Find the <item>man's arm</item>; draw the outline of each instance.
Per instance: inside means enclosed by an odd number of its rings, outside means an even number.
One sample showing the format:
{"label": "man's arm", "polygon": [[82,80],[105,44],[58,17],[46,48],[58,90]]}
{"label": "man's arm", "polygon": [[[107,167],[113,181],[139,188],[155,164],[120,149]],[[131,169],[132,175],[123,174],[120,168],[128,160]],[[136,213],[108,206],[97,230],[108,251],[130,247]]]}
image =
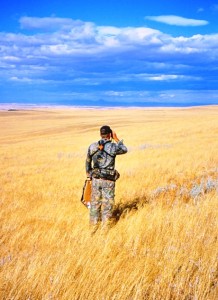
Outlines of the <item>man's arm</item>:
{"label": "man's arm", "polygon": [[85,164],[86,173],[87,177],[90,177],[90,174],[92,170],[92,156],[90,154],[90,149],[89,147],[88,151]]}
{"label": "man's arm", "polygon": [[118,138],[116,133],[113,131],[112,132],[112,136],[115,141],[117,144],[117,149],[116,153],[117,155],[122,154],[128,153],[126,152],[128,151],[126,146],[124,145],[122,140],[118,140],[120,139]]}

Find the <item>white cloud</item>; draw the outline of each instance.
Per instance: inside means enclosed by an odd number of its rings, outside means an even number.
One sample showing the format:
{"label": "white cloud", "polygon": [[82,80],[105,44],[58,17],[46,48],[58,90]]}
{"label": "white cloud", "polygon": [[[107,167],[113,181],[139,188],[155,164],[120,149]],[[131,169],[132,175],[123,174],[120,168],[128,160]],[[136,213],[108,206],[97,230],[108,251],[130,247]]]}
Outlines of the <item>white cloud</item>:
{"label": "white cloud", "polygon": [[31,83],[33,80],[30,78],[24,77],[20,78],[16,76],[14,76],[10,78],[11,81],[22,82],[27,83]]}
{"label": "white cloud", "polygon": [[197,9],[197,13],[199,13],[204,12],[204,8],[200,7]]}
{"label": "white cloud", "polygon": [[[98,26],[93,23],[57,18],[35,18],[25,17],[20,20],[23,29],[35,29],[26,35],[25,30],[20,33],[0,33],[1,44],[0,49],[0,79],[15,85],[28,83],[28,85],[43,85],[43,87],[53,88],[56,82],[56,89],[60,87],[69,91],[74,88],[83,91],[78,93],[89,95],[92,88],[96,94],[95,86],[103,90],[109,86],[111,91],[100,96],[132,99],[136,96],[146,99],[146,91],[140,90],[140,94],[125,93],[130,87],[136,84],[137,88],[141,86],[145,89],[155,89],[159,86],[168,88],[172,85],[186,83],[194,86],[209,85],[217,86],[215,69],[218,63],[218,34],[205,35],[199,34],[188,37],[180,36],[174,37],[157,30],[145,27],[130,27]],[[122,91],[116,91],[122,85]]]}
{"label": "white cloud", "polygon": [[159,75],[149,76],[148,78],[149,80],[154,81],[161,81],[178,80],[182,81],[184,80],[188,81],[189,80],[199,80],[202,78],[195,76],[182,75],[170,74],[157,74]]}
{"label": "white cloud", "polygon": [[179,78],[183,78],[183,76],[175,75],[170,75],[160,74],[162,75],[153,76],[149,77],[150,80],[161,81],[170,80],[174,80]]}
{"label": "white cloud", "polygon": [[127,95],[127,92],[119,91],[109,91],[105,92],[106,97],[107,96],[110,96],[115,97],[113,96],[118,97],[123,97]]}
{"label": "white cloud", "polygon": [[75,25],[82,23],[81,21],[73,20],[69,18],[46,17],[42,18],[36,17],[29,17],[25,16],[27,17],[21,17],[19,21],[22,29],[38,29],[51,30],[63,28],[69,28]]}
{"label": "white cloud", "polygon": [[115,36],[119,35],[122,31],[122,30],[123,29],[112,26],[99,26],[98,29],[98,33],[102,36]]}
{"label": "white cloud", "polygon": [[[52,18],[37,18],[23,17],[19,22],[27,27],[42,28],[47,25],[54,24],[59,28],[53,28],[52,32],[42,31],[44,32],[30,34],[0,33],[1,46],[0,51],[0,61],[17,63],[21,64],[43,66],[46,64],[51,65],[62,65],[66,63],[66,59],[71,59],[71,63],[83,63],[84,57],[91,58],[90,63],[101,62],[116,55],[117,61],[133,60],[138,61],[142,60],[163,63],[169,59],[172,54],[180,60],[182,64],[187,64],[183,61],[189,57],[186,55],[182,60],[180,54],[203,54],[204,56],[199,57],[199,61],[210,60],[216,58],[218,54],[217,45],[217,34],[205,35],[197,35],[190,37],[175,37],[165,34],[160,31],[144,27],[127,27],[97,26],[96,24],[88,22],[76,21],[70,19]],[[60,60],[54,61],[55,57]],[[62,57],[62,61],[58,58]]]}
{"label": "white cloud", "polygon": [[7,62],[14,63],[16,63],[20,61],[20,58],[15,56],[3,56],[2,59],[3,60]]}
{"label": "white cloud", "polygon": [[146,16],[145,19],[154,21],[167,24],[169,25],[182,26],[201,26],[209,24],[209,22],[205,20],[201,20],[186,18],[180,16],[172,15],[162,15],[160,16]]}

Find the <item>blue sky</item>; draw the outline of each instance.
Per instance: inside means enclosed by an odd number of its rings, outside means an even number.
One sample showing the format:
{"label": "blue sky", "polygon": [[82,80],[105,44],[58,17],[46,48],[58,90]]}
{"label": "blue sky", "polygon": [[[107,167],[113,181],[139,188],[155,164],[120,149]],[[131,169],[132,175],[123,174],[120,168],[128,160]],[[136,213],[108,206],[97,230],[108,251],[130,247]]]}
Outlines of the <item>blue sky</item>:
{"label": "blue sky", "polygon": [[61,0],[48,1],[37,0],[9,0],[1,3],[0,18],[0,103],[58,104],[85,105],[155,105],[162,106],[183,105],[218,104],[218,1],[158,0],[148,1],[132,0],[100,0]]}

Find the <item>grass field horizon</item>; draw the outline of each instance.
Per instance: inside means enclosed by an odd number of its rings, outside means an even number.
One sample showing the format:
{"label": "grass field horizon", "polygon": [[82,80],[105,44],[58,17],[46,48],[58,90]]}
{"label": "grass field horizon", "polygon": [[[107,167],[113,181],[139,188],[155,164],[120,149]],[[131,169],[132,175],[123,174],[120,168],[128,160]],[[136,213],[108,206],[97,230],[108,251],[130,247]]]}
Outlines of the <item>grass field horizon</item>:
{"label": "grass field horizon", "polygon": [[[1,231],[0,258],[0,299],[10,300],[37,299],[71,300],[78,299],[114,300],[119,299],[130,300],[153,299],[216,300],[218,296],[218,191],[218,106],[205,106],[188,108],[116,108],[112,109],[64,108],[47,108],[19,109],[14,111],[0,110],[1,123],[0,134],[1,173],[0,180]],[[128,154],[117,157],[116,166],[121,175],[116,184],[116,194],[113,218],[113,225],[108,231],[100,230],[93,236],[90,231],[88,210],[80,202],[83,185],[86,178],[85,171],[85,159],[88,146],[99,139],[99,128],[105,124],[110,125],[124,141],[128,149]]]}

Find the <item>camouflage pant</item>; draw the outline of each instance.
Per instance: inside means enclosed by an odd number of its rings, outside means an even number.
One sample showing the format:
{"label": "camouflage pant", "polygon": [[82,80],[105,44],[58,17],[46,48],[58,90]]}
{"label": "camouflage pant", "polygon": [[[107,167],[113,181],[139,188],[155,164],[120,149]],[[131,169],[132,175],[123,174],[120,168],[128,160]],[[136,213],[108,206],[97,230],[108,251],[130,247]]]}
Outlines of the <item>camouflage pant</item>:
{"label": "camouflage pant", "polygon": [[109,220],[112,215],[112,211],[114,203],[115,182],[113,181],[106,180],[93,178],[92,181],[92,194],[91,198],[90,217],[90,224],[95,225],[100,221],[105,222]]}

